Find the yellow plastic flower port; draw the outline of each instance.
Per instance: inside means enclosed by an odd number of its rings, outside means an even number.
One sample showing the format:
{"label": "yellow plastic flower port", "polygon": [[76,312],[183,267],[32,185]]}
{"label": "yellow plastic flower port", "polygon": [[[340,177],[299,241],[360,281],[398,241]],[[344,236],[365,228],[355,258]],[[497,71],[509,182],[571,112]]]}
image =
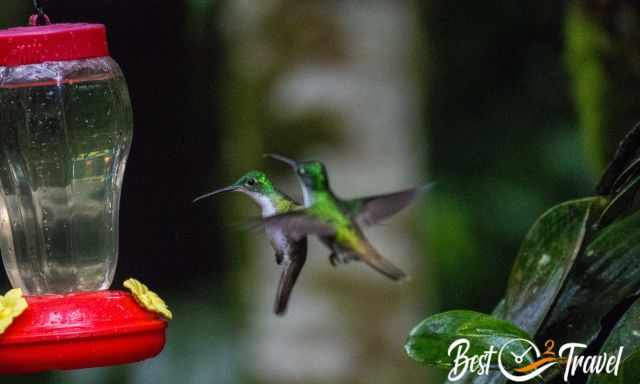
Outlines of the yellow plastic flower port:
{"label": "yellow plastic flower port", "polygon": [[18,287],[7,292],[4,296],[0,295],[0,335],[4,333],[13,322],[15,318],[19,316],[27,309],[28,305],[27,301],[23,297],[22,290]]}
{"label": "yellow plastic flower port", "polygon": [[136,279],[130,278],[122,284],[131,291],[135,299],[141,306],[149,311],[157,313],[166,319],[171,320],[173,316],[167,305],[157,294],[150,290],[147,286]]}

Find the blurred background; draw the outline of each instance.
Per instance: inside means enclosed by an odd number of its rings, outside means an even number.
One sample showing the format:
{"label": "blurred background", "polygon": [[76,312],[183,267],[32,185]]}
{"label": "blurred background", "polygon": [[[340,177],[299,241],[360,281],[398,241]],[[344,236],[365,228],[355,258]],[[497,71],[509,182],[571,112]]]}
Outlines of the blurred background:
{"label": "blurred background", "polygon": [[[111,53],[127,76],[135,114],[134,140],[125,178],[121,209],[120,258],[114,289],[129,275],[141,279],[167,300],[174,313],[165,350],[159,357],[134,365],[0,379],[7,383],[395,383],[437,382],[443,374],[417,365],[405,358],[402,347],[409,330],[423,318],[440,310],[463,308],[490,312],[501,296],[519,243],[534,220],[555,203],[589,194],[621,137],[640,118],[640,6],[634,1],[599,0],[500,2],[430,0],[258,1],[187,0],[160,2],[113,0],[43,0],[44,8],[54,22],[79,21],[107,24]],[[314,241],[287,315],[279,319],[270,312],[279,272],[263,235],[235,230],[233,225],[259,213],[245,196],[223,195],[192,206],[193,197],[230,183],[250,169],[265,169],[290,195],[300,196],[294,177],[283,165],[261,158],[266,151],[301,159],[319,159],[327,163],[334,190],[343,197],[389,192],[435,180],[438,185],[419,202],[384,225],[366,230],[370,240],[382,253],[413,275],[409,284],[394,285],[360,264],[331,268],[327,250]],[[33,9],[29,0],[3,0],[0,4],[0,29],[25,24]],[[0,278],[1,291],[8,289],[7,278]]]}

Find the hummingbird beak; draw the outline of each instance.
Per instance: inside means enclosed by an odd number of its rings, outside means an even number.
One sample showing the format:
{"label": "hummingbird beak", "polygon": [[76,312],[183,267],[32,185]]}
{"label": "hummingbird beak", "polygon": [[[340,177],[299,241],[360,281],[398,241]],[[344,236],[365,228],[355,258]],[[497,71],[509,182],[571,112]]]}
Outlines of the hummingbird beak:
{"label": "hummingbird beak", "polygon": [[276,154],[268,153],[269,154],[264,154],[264,156],[278,160],[287,164],[293,168],[295,169],[296,168],[298,164],[295,160]]}
{"label": "hummingbird beak", "polygon": [[237,190],[240,187],[233,185],[231,186],[225,187],[214,191],[203,195],[196,198],[192,201],[192,203],[196,203],[196,202],[205,198],[210,197],[219,193],[233,191]]}

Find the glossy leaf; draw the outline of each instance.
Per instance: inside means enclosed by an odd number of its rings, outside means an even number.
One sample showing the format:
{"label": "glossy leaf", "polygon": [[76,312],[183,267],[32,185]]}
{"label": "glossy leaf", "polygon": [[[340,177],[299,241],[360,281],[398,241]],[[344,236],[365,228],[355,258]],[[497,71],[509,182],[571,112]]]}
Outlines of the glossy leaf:
{"label": "glossy leaf", "polygon": [[635,160],[631,162],[627,168],[622,172],[615,182],[613,186],[613,190],[616,191],[623,189],[626,184],[640,174],[640,158],[636,158]]}
{"label": "glossy leaf", "polygon": [[587,383],[590,384],[614,384],[633,383],[635,384],[640,382],[640,299],[637,299],[634,303],[621,318],[611,332],[601,348],[599,354],[606,353],[616,355],[620,347],[624,347],[622,354],[623,360],[620,371],[617,376],[607,374],[591,375]]}
{"label": "glossy leaf", "polygon": [[[507,382],[506,377],[498,370],[493,370],[487,375],[478,375],[474,373],[468,373],[463,377],[455,381],[456,384],[502,384]],[[505,299],[503,298],[494,309],[491,315],[499,319],[503,319],[506,318],[506,310]],[[448,380],[444,383],[448,384],[453,382]]]}
{"label": "glossy leaf", "polygon": [[508,379],[498,370],[492,370],[486,375],[478,375],[474,373],[467,373],[465,376],[458,380],[454,381],[447,380],[444,384],[503,384],[508,382]]}
{"label": "glossy leaf", "polygon": [[622,364],[620,377],[621,381],[615,383],[634,384],[640,383],[640,350],[636,350],[624,359]]}
{"label": "glossy leaf", "polygon": [[[535,334],[547,314],[564,282],[583,243],[590,217],[604,206],[607,200],[599,196],[562,203],[543,214],[533,225],[522,244],[511,274],[505,298],[496,306],[492,315],[500,319],[511,321],[530,334]],[[493,372],[486,376],[468,375],[456,383],[463,384],[493,384],[506,383],[507,379],[498,372]]]}
{"label": "glossy leaf", "polygon": [[592,212],[599,212],[606,202],[604,197],[592,197],[560,204],[543,214],[533,226],[523,241],[509,280],[504,307],[499,317],[512,322],[530,334],[535,334],[546,316],[565,280],[582,246]]}
{"label": "glossy leaf", "polygon": [[640,287],[640,212],[619,221],[602,230],[578,258],[565,284],[549,317],[546,321],[539,339],[554,338],[558,343],[573,342],[590,343],[600,331],[600,321],[616,305],[636,292]]}
{"label": "glossy leaf", "polygon": [[499,319],[506,319],[507,315],[506,302],[505,298],[501,299],[492,312],[491,315]]}
{"label": "glossy leaf", "polygon": [[[449,346],[455,341],[461,338],[467,338],[471,344],[466,356],[480,355],[489,350],[492,346],[498,350],[506,343],[518,338],[531,339],[528,334],[511,323],[488,315],[472,311],[460,310],[455,310],[434,315],[424,320],[412,330],[405,345],[405,351],[413,359],[424,364],[450,369],[456,354],[448,355]],[[504,354],[506,358],[505,363],[507,367],[515,366],[511,353],[506,352],[512,352],[518,355],[526,355],[526,350],[522,343],[511,343],[506,349]],[[531,361],[530,356],[525,356],[526,361]]]}
{"label": "glossy leaf", "polygon": [[625,184],[624,188],[618,192],[615,195],[604,209],[596,224],[597,227],[601,228],[609,224],[619,217],[623,215],[631,209],[636,195],[640,186],[640,175],[632,180]]}
{"label": "glossy leaf", "polygon": [[602,195],[609,195],[615,193],[628,179],[638,169],[635,162],[638,158],[637,150],[640,146],[640,123],[637,123],[625,136],[621,141],[611,161],[608,165],[596,188],[597,192]]}

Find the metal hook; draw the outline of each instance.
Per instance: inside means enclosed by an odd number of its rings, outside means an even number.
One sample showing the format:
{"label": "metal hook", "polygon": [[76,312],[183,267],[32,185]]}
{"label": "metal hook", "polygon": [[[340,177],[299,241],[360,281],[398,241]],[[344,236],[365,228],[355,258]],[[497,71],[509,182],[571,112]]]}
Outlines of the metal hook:
{"label": "metal hook", "polygon": [[33,5],[34,9],[39,16],[44,16],[44,12],[43,9],[40,4],[39,0],[33,0]]}
{"label": "metal hook", "polygon": [[33,0],[33,6],[36,14],[32,15],[29,20],[29,24],[32,26],[45,25],[50,24],[50,20],[48,16],[44,13],[44,9],[41,5],[39,0]]}

